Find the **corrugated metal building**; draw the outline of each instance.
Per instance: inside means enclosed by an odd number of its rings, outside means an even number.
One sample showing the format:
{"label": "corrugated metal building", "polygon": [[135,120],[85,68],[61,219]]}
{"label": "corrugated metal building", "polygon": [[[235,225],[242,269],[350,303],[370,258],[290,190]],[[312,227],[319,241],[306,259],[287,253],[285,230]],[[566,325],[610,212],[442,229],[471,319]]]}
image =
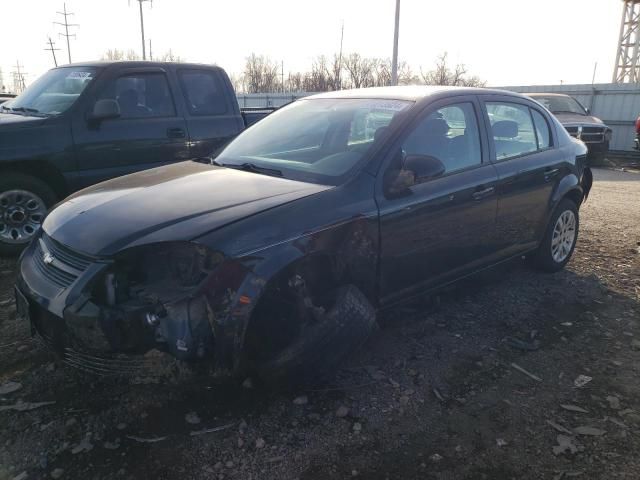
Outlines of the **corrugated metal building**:
{"label": "corrugated metal building", "polygon": [[[633,148],[635,135],[634,124],[636,119],[640,113],[640,84],[593,84],[579,85],[573,85],[516,86],[496,87],[523,93],[530,92],[550,92],[565,93],[573,96],[594,115],[600,118],[614,130],[610,149],[624,152],[636,152]],[[305,92],[291,93],[238,94],[238,101],[241,107],[249,107],[280,106],[302,97],[313,94]]]}

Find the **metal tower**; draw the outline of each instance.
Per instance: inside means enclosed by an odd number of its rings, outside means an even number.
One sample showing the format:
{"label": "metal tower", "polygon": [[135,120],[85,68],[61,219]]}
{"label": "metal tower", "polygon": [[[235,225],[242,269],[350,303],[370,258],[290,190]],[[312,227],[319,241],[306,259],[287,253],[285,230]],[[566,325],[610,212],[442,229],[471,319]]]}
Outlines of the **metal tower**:
{"label": "metal tower", "polygon": [[614,68],[613,79],[613,83],[636,83],[640,82],[640,0],[623,0],[624,3],[622,15],[616,60]]}

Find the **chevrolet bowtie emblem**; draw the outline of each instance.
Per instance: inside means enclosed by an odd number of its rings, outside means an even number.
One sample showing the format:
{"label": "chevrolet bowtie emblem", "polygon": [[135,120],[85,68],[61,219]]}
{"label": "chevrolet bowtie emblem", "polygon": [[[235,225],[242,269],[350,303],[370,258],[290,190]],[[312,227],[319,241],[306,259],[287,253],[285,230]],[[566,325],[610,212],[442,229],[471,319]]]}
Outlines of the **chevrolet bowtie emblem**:
{"label": "chevrolet bowtie emblem", "polygon": [[47,252],[43,254],[43,262],[47,265],[49,265],[53,263],[54,259],[53,255],[51,253]]}

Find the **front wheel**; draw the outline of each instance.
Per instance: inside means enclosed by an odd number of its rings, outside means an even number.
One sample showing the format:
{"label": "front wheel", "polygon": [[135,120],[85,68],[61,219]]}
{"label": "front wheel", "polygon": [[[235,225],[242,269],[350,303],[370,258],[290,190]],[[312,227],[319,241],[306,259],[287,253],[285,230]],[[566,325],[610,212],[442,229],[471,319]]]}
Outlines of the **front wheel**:
{"label": "front wheel", "polygon": [[49,207],[55,203],[56,197],[54,193],[45,183],[38,179],[27,175],[15,173],[3,174],[0,183],[0,255],[16,255],[25,247],[38,231]]}
{"label": "front wheel", "polygon": [[572,201],[568,199],[563,199],[556,208],[546,231],[543,239],[532,259],[533,264],[540,269],[549,272],[555,272],[561,270],[569,261],[574,251],[578,236],[579,222],[579,214],[577,205]]}

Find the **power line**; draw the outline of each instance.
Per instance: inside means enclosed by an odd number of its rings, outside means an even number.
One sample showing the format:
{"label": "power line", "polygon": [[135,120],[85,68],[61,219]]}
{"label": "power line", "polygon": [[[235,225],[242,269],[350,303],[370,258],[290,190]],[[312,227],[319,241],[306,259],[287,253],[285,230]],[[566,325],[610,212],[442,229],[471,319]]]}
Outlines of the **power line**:
{"label": "power line", "polygon": [[71,37],[76,37],[76,34],[69,34],[69,27],[78,27],[80,24],[68,24],[68,17],[74,15],[74,13],[66,11],[66,3],[63,3],[63,12],[57,12],[57,14],[62,15],[64,19],[64,22],[54,22],[54,23],[65,27],[65,33],[59,33],[59,37],[60,36],[66,37],[67,48],[68,52],[68,60],[71,64],[71,53],[69,39]]}
{"label": "power line", "polygon": [[51,51],[53,57],[54,63],[56,67],[58,66],[55,51],[59,51],[61,49],[57,48],[54,48],[55,41],[53,43],[50,37],[48,37],[48,47],[43,50],[47,51]]}

